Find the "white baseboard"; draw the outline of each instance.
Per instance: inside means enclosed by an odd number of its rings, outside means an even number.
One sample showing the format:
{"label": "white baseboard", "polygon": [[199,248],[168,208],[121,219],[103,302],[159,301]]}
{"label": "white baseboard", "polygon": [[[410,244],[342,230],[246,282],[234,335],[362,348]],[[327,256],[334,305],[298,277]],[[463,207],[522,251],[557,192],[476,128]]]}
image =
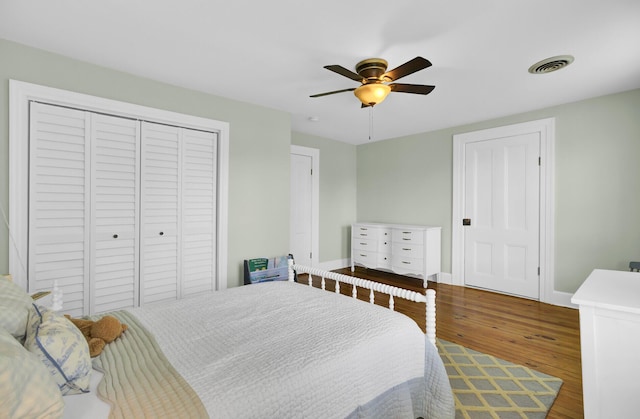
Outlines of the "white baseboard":
{"label": "white baseboard", "polygon": [[452,281],[452,274],[447,272],[440,272],[438,275],[437,282],[440,283],[451,285],[453,284]]}
{"label": "white baseboard", "polygon": [[[541,301],[549,304],[571,308],[578,309],[578,306],[572,303],[571,304],[572,293],[563,292],[554,290],[548,301]],[[452,273],[442,272],[438,276],[438,283],[460,286],[466,286],[463,284],[454,284],[453,282]]]}
{"label": "white baseboard", "polygon": [[350,259],[346,258],[348,259],[343,259],[321,262],[319,263],[318,268],[321,269],[329,271],[350,267],[351,265]]}
{"label": "white baseboard", "polygon": [[554,290],[550,300],[548,303],[553,305],[562,306],[575,309],[578,309],[579,307],[571,302],[571,298],[574,297],[572,293],[563,292]]}

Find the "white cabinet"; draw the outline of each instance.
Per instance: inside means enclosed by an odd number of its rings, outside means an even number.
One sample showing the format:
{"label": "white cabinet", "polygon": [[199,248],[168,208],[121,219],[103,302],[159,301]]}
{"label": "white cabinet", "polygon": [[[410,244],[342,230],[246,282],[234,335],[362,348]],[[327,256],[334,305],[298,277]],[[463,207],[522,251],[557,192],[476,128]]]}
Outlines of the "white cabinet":
{"label": "white cabinet", "polygon": [[55,280],[63,291],[65,311],[76,316],[133,307],[149,302],[180,298],[185,295],[216,289],[217,134],[33,102],[30,109],[29,244],[29,288],[31,292],[51,289]]}
{"label": "white cabinet", "polygon": [[626,418],[637,417],[640,406],[640,384],[637,378],[640,374],[640,273],[595,269],[572,297],[572,303],[579,305],[584,413],[586,418]]}
{"label": "white cabinet", "polygon": [[350,269],[354,270],[356,264],[369,268],[390,271],[398,274],[421,277],[426,288],[428,277],[440,273],[441,245],[441,227],[394,224],[369,223],[357,223],[352,225],[352,265]]}

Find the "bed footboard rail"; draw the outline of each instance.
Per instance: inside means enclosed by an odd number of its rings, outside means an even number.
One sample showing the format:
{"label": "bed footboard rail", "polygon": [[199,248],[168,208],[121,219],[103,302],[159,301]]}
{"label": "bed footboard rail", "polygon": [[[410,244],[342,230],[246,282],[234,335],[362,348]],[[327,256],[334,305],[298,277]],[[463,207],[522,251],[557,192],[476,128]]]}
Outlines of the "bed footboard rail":
{"label": "bed footboard rail", "polygon": [[312,274],[321,278],[321,288],[325,290],[325,279],[330,279],[336,281],[335,290],[336,293],[340,293],[340,283],[344,283],[352,285],[352,297],[357,299],[357,288],[369,289],[369,302],[374,304],[374,292],[377,292],[389,295],[389,309],[394,310],[394,298],[401,298],[415,302],[425,302],[426,334],[429,341],[435,346],[436,342],[436,292],[432,289],[427,289],[425,294],[402,288],[352,276],[305,266],[297,265],[290,258],[288,266],[288,277],[289,281],[294,281],[295,273],[305,273],[309,274],[309,286],[312,286]]}

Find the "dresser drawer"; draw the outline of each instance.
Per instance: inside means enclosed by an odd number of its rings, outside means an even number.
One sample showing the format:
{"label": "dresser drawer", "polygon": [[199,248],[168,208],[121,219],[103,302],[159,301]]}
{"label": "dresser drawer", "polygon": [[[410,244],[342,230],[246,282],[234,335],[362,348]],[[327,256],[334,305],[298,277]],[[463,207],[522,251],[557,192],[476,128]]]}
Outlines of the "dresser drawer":
{"label": "dresser drawer", "polygon": [[424,244],[424,230],[406,229],[393,229],[392,236],[393,242],[400,243]]}
{"label": "dresser drawer", "polygon": [[399,257],[415,259],[424,259],[424,245],[414,244],[410,242],[402,243],[396,243],[398,242],[392,244],[392,254]]}
{"label": "dresser drawer", "polygon": [[404,257],[394,254],[392,257],[392,266],[394,270],[399,273],[411,273],[422,274],[424,267],[424,259],[420,259]]}
{"label": "dresser drawer", "polygon": [[352,236],[354,240],[358,238],[371,239],[376,240],[379,236],[380,229],[376,227],[372,227],[364,225],[354,225],[353,227]]}
{"label": "dresser drawer", "polygon": [[360,250],[376,252],[377,250],[378,244],[377,240],[373,239],[362,238],[354,237],[352,240],[352,246],[354,250]]}
{"label": "dresser drawer", "polygon": [[363,265],[374,268],[377,264],[378,254],[374,252],[362,250],[354,250],[352,257],[354,263],[358,263]]}

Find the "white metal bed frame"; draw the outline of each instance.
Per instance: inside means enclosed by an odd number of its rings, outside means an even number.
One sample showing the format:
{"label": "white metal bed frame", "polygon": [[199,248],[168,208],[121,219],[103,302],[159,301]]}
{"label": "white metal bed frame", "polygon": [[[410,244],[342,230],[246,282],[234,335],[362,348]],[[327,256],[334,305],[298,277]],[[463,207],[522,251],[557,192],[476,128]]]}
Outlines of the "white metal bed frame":
{"label": "white metal bed frame", "polygon": [[356,277],[304,266],[294,264],[292,259],[288,260],[288,280],[293,282],[296,273],[305,273],[309,274],[309,281],[308,285],[312,287],[312,274],[321,277],[321,289],[325,290],[325,278],[331,279],[336,281],[335,288],[335,293],[340,293],[340,283],[344,283],[352,285],[352,297],[357,299],[357,287],[363,288],[369,290],[369,302],[374,304],[374,292],[377,292],[389,295],[389,309],[394,311],[394,297],[401,298],[415,302],[424,302],[426,306],[425,312],[426,324],[426,335],[431,344],[436,345],[436,302],[435,304],[436,293],[434,289],[426,289],[426,295],[413,291]]}

